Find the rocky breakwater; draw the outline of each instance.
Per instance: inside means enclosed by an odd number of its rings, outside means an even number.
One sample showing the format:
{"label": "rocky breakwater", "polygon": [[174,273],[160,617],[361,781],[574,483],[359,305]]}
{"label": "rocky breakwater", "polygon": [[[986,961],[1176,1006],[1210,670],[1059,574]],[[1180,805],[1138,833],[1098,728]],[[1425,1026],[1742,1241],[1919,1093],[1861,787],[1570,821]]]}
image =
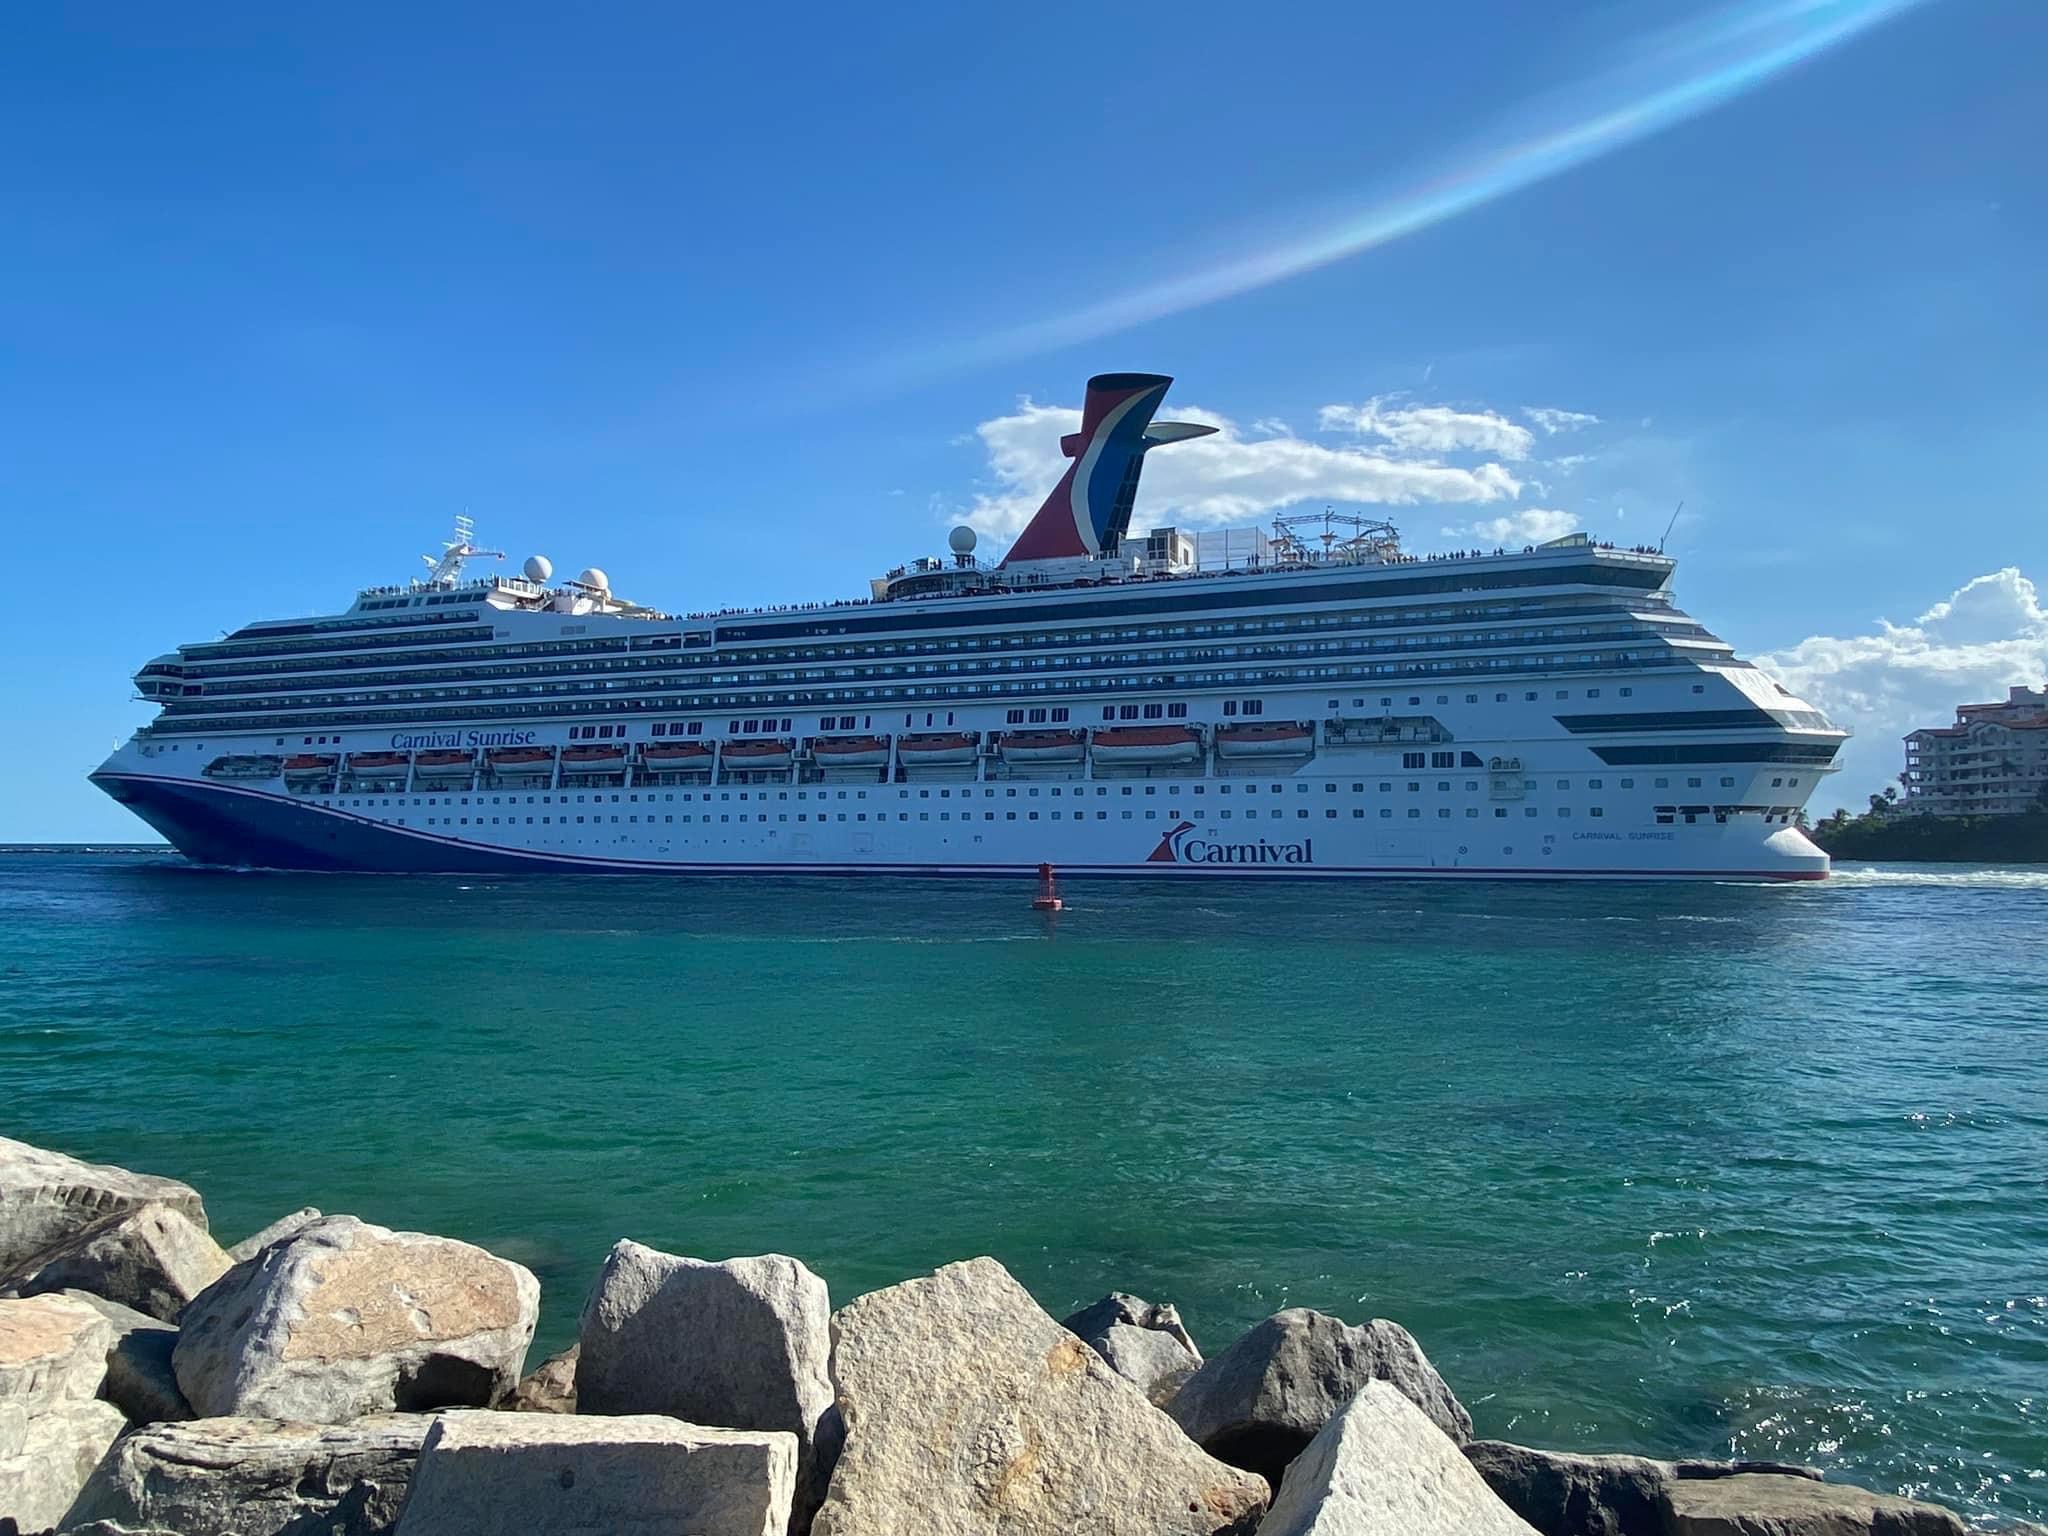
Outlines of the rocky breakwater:
{"label": "rocky breakwater", "polygon": [[1638,1536],[1962,1536],[1950,1511],[1828,1482],[1807,1468],[1553,1452],[1471,1439],[1471,1418],[1413,1336],[1385,1319],[1357,1325],[1298,1308],[1274,1315],[1206,1361],[1175,1309],[1114,1292],[1059,1324],[992,1258],[956,1263],[832,1308],[825,1280],[780,1254],[711,1261],[621,1241],[596,1269],[575,1346],[522,1375],[538,1309],[539,1285],[522,1267],[467,1243],[302,1210],[227,1251],[213,1247],[198,1196],[184,1186],[0,1142],[0,1231],[11,1245],[0,1271],[0,1536],[613,1536],[627,1531],[797,1536]]}

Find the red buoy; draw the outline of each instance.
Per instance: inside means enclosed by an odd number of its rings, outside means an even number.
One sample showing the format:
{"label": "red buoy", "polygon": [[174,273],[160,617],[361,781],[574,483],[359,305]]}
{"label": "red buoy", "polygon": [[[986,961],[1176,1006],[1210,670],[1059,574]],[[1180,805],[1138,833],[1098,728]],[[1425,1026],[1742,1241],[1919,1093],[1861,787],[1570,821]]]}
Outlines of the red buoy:
{"label": "red buoy", "polygon": [[1053,867],[1048,863],[1041,863],[1038,869],[1039,881],[1039,891],[1032,903],[1033,910],[1047,912],[1057,912],[1063,910],[1063,903],[1058,895]]}

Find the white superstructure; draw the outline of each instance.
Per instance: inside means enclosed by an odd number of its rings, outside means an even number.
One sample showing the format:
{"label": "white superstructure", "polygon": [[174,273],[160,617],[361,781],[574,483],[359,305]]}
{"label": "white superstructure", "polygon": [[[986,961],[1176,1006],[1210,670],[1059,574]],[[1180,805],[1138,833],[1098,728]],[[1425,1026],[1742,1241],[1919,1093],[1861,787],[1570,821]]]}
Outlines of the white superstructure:
{"label": "white superstructure", "polygon": [[1573,537],[1521,551],[1406,557],[1389,526],[1353,518],[1282,519],[1273,538],[1199,540],[1172,529],[1125,537],[1143,453],[1199,430],[1151,421],[1166,379],[1112,374],[1091,381],[1088,420],[1066,445],[1076,464],[1001,565],[980,563],[964,530],[947,558],[920,560],[877,581],[868,600],[679,617],[622,600],[599,569],[558,585],[539,556],[518,577],[463,578],[476,549],[465,523],[425,581],[366,591],[334,617],[258,623],[151,661],[136,681],[160,713],[93,776],[195,860],[238,866],[402,871],[992,873],[1034,869],[1145,875],[1819,878],[1829,863],[1793,823],[1845,736],[1673,605],[1670,558]]}

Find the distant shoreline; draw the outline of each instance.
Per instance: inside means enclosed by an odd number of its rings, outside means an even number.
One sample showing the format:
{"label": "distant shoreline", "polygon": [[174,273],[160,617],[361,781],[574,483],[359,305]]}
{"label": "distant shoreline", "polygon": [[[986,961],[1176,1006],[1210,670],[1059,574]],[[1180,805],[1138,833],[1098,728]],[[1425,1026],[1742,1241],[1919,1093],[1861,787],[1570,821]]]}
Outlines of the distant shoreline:
{"label": "distant shoreline", "polygon": [[1809,837],[1834,858],[1873,862],[2026,865],[2048,863],[2048,808],[2018,815],[1957,818],[1889,811],[1840,820],[1825,820],[1807,829]]}

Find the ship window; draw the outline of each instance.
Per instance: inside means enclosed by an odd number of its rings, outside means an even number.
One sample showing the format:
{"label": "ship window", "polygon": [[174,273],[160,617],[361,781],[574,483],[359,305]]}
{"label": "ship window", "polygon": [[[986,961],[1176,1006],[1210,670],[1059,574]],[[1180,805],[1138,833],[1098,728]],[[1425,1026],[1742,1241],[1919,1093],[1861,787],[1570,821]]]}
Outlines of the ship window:
{"label": "ship window", "polygon": [[1691,688],[1692,694],[1702,694],[1704,691],[1704,686],[1700,684],[1694,684]]}
{"label": "ship window", "polygon": [[1596,805],[1590,808],[1589,813],[1592,817],[1599,818],[1604,816],[1604,808]]}
{"label": "ship window", "polygon": [[1525,807],[1524,813],[1526,818],[1533,818],[1537,816],[1538,812],[1537,807]]}
{"label": "ship window", "polygon": [[1419,819],[1420,815],[1419,808],[1410,808],[1407,813],[1408,819]]}
{"label": "ship window", "polygon": [[1403,754],[1403,768],[1416,769],[1424,767],[1426,762],[1426,754],[1419,752],[1408,752]]}
{"label": "ship window", "polygon": [[1507,815],[1507,810],[1503,807],[1495,807],[1494,812],[1495,818],[1505,818]]}
{"label": "ship window", "polygon": [[1534,702],[1538,696],[1535,691],[1527,691],[1524,696],[1526,701]]}
{"label": "ship window", "polygon": [[1687,778],[1687,783],[1688,787],[1701,787],[1702,781],[1700,777],[1695,776]]}
{"label": "ship window", "polygon": [[1635,786],[1633,778],[1622,778],[1620,781],[1620,787],[1624,789],[1631,789]]}
{"label": "ship window", "polygon": [[1069,721],[1070,713],[1068,707],[1057,707],[1051,710],[1051,720],[1056,723],[1063,723]]}
{"label": "ship window", "polygon": [[1506,702],[1508,697],[1507,693],[1501,692],[1496,692],[1495,699],[1496,702]]}
{"label": "ship window", "polygon": [[1379,813],[1382,819],[1391,819],[1392,813],[1391,808],[1382,808]]}
{"label": "ship window", "polygon": [[1139,717],[1139,708],[1135,705],[1122,705],[1119,710],[1119,717],[1123,720],[1133,720]]}

